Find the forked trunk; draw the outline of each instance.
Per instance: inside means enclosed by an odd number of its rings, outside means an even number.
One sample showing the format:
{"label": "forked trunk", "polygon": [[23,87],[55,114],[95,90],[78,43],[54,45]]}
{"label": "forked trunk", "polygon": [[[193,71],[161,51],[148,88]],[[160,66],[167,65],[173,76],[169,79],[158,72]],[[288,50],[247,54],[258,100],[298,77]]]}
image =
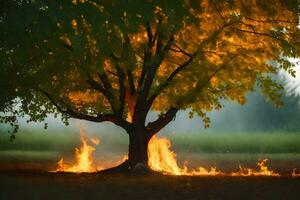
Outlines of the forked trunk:
{"label": "forked trunk", "polygon": [[114,171],[118,172],[129,171],[149,171],[148,162],[148,145],[151,138],[151,135],[144,125],[145,121],[146,115],[137,116],[138,120],[133,121],[135,109],[137,98],[137,96],[133,96],[128,89],[126,89],[125,100],[128,106],[129,110],[127,117],[127,121],[132,123],[132,129],[128,131],[129,139],[129,145],[128,160],[118,166],[105,171]]}

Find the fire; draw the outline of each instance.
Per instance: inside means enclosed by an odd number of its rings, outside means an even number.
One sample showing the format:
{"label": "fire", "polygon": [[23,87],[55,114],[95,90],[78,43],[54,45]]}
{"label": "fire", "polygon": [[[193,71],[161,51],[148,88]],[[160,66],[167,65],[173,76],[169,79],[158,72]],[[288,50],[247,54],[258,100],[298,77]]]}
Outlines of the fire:
{"label": "fire", "polygon": [[170,150],[171,144],[169,140],[165,138],[158,139],[157,137],[153,136],[149,143],[148,150],[148,154],[149,160],[148,162],[149,166],[152,170],[165,172],[165,173],[177,175],[181,175],[184,169],[181,169],[178,165],[176,159],[176,154]]}
{"label": "fire", "polygon": [[[189,169],[185,163],[182,167],[178,165],[176,157],[176,153],[171,150],[171,143],[169,139],[165,138],[158,138],[154,136],[149,142],[148,151],[148,155],[149,159],[148,164],[151,169],[155,171],[159,171],[165,174],[170,175],[198,176],[245,176],[280,176],[280,174],[275,172],[267,167],[266,163],[269,159],[262,159],[257,162],[258,170],[243,167],[239,165],[239,171],[230,173],[226,173],[219,170],[215,167],[208,169],[200,166],[194,169]],[[105,168],[101,166],[96,166],[94,162],[93,153],[95,150],[95,146],[99,144],[100,140],[96,138],[92,138],[88,140],[84,135],[83,129],[79,125],[79,133],[81,146],[79,148],[75,148],[75,164],[66,164],[63,158],[58,161],[58,167],[52,172],[66,172],[79,173],[86,172],[90,173],[95,172],[99,170],[103,170]],[[300,173],[297,173],[295,168],[292,172],[291,176],[296,177],[300,177]],[[128,156],[124,156],[122,159],[117,162],[119,164],[123,162],[128,159]]]}
{"label": "fire", "polygon": [[292,172],[292,177],[300,177],[300,173],[298,173],[296,172],[296,168],[294,168]]}
{"label": "fire", "polygon": [[[210,170],[200,166],[195,169],[190,169],[185,165],[182,167],[179,166],[176,159],[176,153],[170,150],[171,146],[171,142],[166,138],[160,138],[154,137],[150,140],[148,149],[149,161],[149,167],[153,170],[163,172],[164,174],[175,175],[199,176],[215,176],[219,175],[234,176],[280,176],[279,174],[271,170],[267,167],[266,163],[268,159],[263,159],[258,161],[257,165],[259,168],[258,172],[256,169],[246,168],[239,166],[240,170],[238,172],[226,173],[219,170],[215,167],[211,167]],[[300,174],[297,174],[294,169],[292,176],[300,176]]]}
{"label": "fire", "polygon": [[231,173],[231,176],[280,176],[279,173],[277,173],[271,170],[266,166],[266,161],[267,163],[268,159],[263,159],[258,161],[257,166],[259,167],[259,171],[257,171],[253,169],[249,168],[245,168],[241,166],[239,166],[240,170],[237,172],[235,172]]}
{"label": "fire", "polygon": [[199,167],[196,169],[189,170],[187,166],[185,165],[182,167],[179,166],[176,159],[176,153],[170,150],[171,146],[171,141],[166,138],[158,138],[154,136],[150,141],[149,143],[148,150],[149,162],[148,160],[149,167],[153,170],[163,172],[164,174],[175,175],[199,176],[209,175],[212,176],[225,174],[223,172],[219,171],[215,168],[213,167],[209,170],[203,167]]}
{"label": "fire", "polygon": [[[84,137],[84,133],[82,127],[79,126],[79,130],[81,146],[80,148],[75,148],[75,151],[76,163],[72,165],[70,164],[66,164],[63,158],[58,161],[58,166],[55,172],[71,172],[75,173],[90,172],[94,172],[103,168],[99,167],[96,167],[93,163],[93,152],[95,151],[95,147],[92,146],[88,144],[88,140]],[[97,145],[100,143],[100,139],[93,138],[89,141],[95,145]]]}

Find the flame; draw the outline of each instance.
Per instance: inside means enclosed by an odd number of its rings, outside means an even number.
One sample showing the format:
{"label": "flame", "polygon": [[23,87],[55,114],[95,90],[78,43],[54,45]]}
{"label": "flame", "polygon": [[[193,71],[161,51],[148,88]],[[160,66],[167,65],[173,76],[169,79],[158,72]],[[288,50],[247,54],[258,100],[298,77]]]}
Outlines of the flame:
{"label": "flame", "polygon": [[170,150],[171,146],[171,141],[166,138],[158,138],[154,136],[150,141],[149,143],[148,150],[148,155],[149,159],[148,164],[151,169],[157,171],[163,172],[164,174],[175,175],[199,176],[201,176],[208,175],[213,176],[225,174],[223,172],[219,171],[214,167],[210,168],[209,170],[205,168],[200,166],[196,169],[189,170],[187,166],[185,165],[182,167],[179,166],[176,159],[176,153]]}
{"label": "flame", "polygon": [[101,141],[97,138],[92,138],[90,139],[93,144],[98,145],[100,142]]}
{"label": "flame", "polygon": [[[212,167],[208,169],[201,166],[194,169],[189,169],[185,163],[182,167],[178,165],[176,157],[176,153],[171,150],[171,143],[169,139],[165,138],[160,138],[153,136],[149,143],[148,150],[148,155],[149,159],[148,164],[151,169],[155,171],[159,171],[165,174],[170,175],[198,176],[244,176],[242,177],[251,176],[280,176],[280,174],[275,172],[267,167],[266,163],[269,159],[262,159],[258,161],[257,165],[259,169],[257,170],[250,168],[246,168],[239,165],[239,171],[230,173],[226,173],[219,170],[215,167]],[[92,138],[89,140],[85,138],[83,130],[81,126],[79,126],[79,131],[81,147],[75,149],[75,156],[76,160],[74,164],[66,164],[63,158],[58,161],[58,166],[53,172],[66,172],[79,173],[86,172],[90,173],[105,169],[101,166],[96,166],[94,163],[93,152],[95,151],[95,147],[88,144],[98,145],[100,142],[100,140],[96,138]],[[126,154],[125,156],[115,163],[119,164],[123,162],[129,158]],[[291,176],[294,177],[300,177],[300,174],[296,172],[296,169],[293,169]]]}
{"label": "flame", "polygon": [[[160,138],[154,137],[150,140],[148,149],[149,163],[149,167],[153,170],[163,172],[164,174],[175,175],[198,176],[215,176],[219,175],[234,176],[280,176],[280,174],[275,172],[271,170],[267,167],[266,163],[269,159],[262,159],[258,161],[257,165],[259,168],[258,172],[256,169],[246,168],[239,166],[240,170],[238,172],[226,173],[219,170],[215,167],[211,167],[210,170],[200,166],[195,169],[190,169],[185,165],[182,167],[179,166],[176,159],[176,153],[170,150],[171,146],[171,142],[166,138]],[[294,169],[292,176],[300,176]]]}
{"label": "flame", "polygon": [[279,173],[277,173],[271,170],[266,166],[266,161],[267,163],[268,159],[262,159],[258,161],[257,166],[259,167],[259,171],[255,171],[254,169],[249,168],[245,168],[241,166],[239,166],[240,170],[237,172],[235,172],[231,173],[231,176],[280,176]]}
{"label": "flame", "polygon": [[[84,134],[83,130],[81,126],[79,126],[79,130],[81,146],[80,148],[75,148],[75,151],[76,163],[72,165],[68,164],[66,164],[63,158],[58,161],[58,166],[56,170],[53,171],[58,172],[71,172],[75,173],[90,172],[94,172],[98,170],[101,170],[102,168],[98,166],[96,167],[93,163],[93,153],[95,150],[94,146],[89,145],[87,140],[84,136]],[[100,140],[96,138],[92,138],[90,142],[97,146],[100,142]]]}
{"label": "flame", "polygon": [[292,172],[292,177],[300,177],[300,173],[298,173],[296,172],[296,168],[294,168]]}

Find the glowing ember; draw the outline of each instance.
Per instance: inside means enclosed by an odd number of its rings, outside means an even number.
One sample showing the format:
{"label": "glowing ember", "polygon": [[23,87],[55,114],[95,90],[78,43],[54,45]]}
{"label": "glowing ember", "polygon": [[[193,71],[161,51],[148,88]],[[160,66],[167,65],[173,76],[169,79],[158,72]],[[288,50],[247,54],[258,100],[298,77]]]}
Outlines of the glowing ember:
{"label": "glowing ember", "polygon": [[215,168],[207,169],[203,167],[199,167],[196,169],[188,170],[187,166],[179,167],[177,163],[176,156],[176,154],[170,150],[171,146],[170,140],[166,138],[158,138],[154,136],[150,141],[149,143],[148,152],[149,159],[148,164],[151,169],[156,171],[160,171],[166,174],[173,175],[201,176],[208,175],[212,176],[225,174],[223,172],[219,171]]}
{"label": "glowing ember", "polygon": [[244,168],[241,166],[239,166],[240,170],[238,172],[234,172],[230,174],[233,176],[280,176],[279,173],[275,173],[275,172],[267,168],[266,163],[268,159],[261,159],[257,164],[259,168],[259,171],[255,171],[254,169],[248,168]]}
{"label": "glowing ember", "polygon": [[[93,163],[93,157],[92,155],[95,150],[95,148],[94,147],[89,145],[87,140],[84,136],[82,128],[79,125],[79,129],[81,146],[80,148],[75,148],[75,151],[76,163],[72,165],[71,164],[67,164],[65,163],[63,158],[58,162],[58,166],[55,172],[71,172],[75,173],[90,172],[94,172],[103,168],[99,167],[95,167]],[[100,142],[100,140],[98,139],[92,138],[90,142],[97,146]]]}
{"label": "glowing ember", "polygon": [[101,141],[97,138],[92,138],[90,139],[93,144],[98,145],[100,142]]}
{"label": "glowing ember", "polygon": [[296,168],[294,168],[292,172],[292,177],[300,177],[300,173],[298,173],[296,172]]}

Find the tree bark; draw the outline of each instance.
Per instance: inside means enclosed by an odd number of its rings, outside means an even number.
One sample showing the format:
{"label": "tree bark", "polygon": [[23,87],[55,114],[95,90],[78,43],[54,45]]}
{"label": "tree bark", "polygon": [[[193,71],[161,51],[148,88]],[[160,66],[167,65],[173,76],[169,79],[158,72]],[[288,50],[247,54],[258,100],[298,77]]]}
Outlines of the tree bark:
{"label": "tree bark", "polygon": [[151,134],[147,132],[145,128],[143,129],[135,129],[133,132],[129,133],[129,151],[128,155],[129,165],[131,169],[135,169],[137,166],[137,164],[141,166],[143,165],[144,167],[148,168],[148,144],[151,138],[150,135]]}
{"label": "tree bark", "polygon": [[125,129],[129,136],[129,143],[128,160],[127,160],[118,166],[102,171],[103,172],[114,173],[118,173],[131,172],[136,173],[153,172],[148,165],[148,145],[151,138],[154,135],[161,129],[169,123],[175,116],[178,110],[179,109],[171,107],[166,113],[161,115],[157,120],[145,126],[146,116],[149,111],[150,107],[144,102],[137,106],[137,100],[136,96],[132,96],[129,90],[126,90],[125,96],[125,100],[128,106],[129,110],[129,114],[126,121],[127,122],[132,124],[129,128]]}
{"label": "tree bark", "polygon": [[151,137],[150,133],[145,129],[147,128],[143,128],[139,129],[138,128],[134,129],[130,132],[128,132],[129,138],[129,145],[128,160],[125,161],[119,165],[118,166],[107,169],[101,171],[101,173],[138,173],[136,174],[143,173],[152,173],[153,171],[149,168],[148,163],[148,145],[151,138]]}

